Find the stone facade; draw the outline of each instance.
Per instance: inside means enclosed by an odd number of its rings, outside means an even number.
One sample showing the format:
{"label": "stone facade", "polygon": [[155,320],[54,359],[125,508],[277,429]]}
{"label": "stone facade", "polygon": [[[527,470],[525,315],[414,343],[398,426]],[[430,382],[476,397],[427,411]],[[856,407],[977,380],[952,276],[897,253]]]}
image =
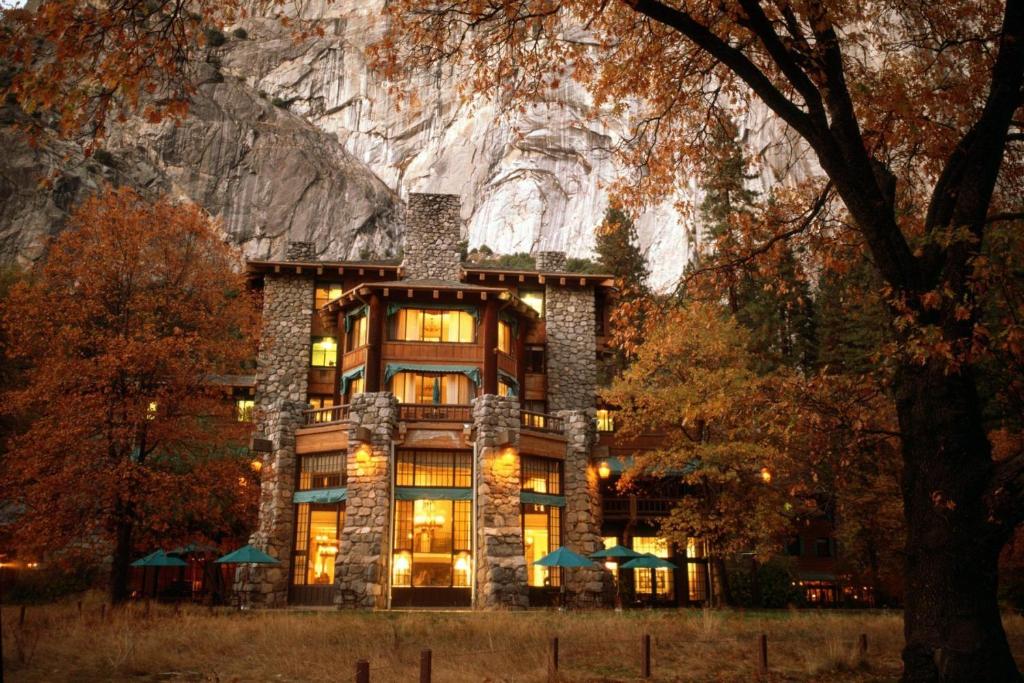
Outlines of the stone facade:
{"label": "stone facade", "polygon": [[407,279],[435,279],[458,281],[461,275],[461,257],[459,244],[462,239],[462,226],[460,200],[457,195],[428,194],[409,194],[403,251],[404,255],[402,266]]}
{"label": "stone facade", "polygon": [[563,410],[584,410],[594,407],[597,378],[597,365],[595,360],[596,334],[594,288],[589,286],[577,289],[550,285],[546,286],[545,298],[546,351],[548,398],[548,409],[552,412]]}
{"label": "stone facade", "polygon": [[538,271],[545,272],[558,272],[563,271],[566,265],[567,258],[565,252],[557,251],[542,251],[535,254],[535,264]]}
{"label": "stone facade", "polygon": [[[518,402],[514,399],[485,394],[473,401],[473,413],[476,435],[476,469],[475,479],[477,512],[476,547],[476,606],[484,608],[524,607],[528,605],[527,578],[521,522],[520,484],[520,460],[518,449],[520,419]],[[507,433],[507,439],[500,438]]]}
{"label": "stone facade", "polygon": [[259,350],[256,381],[258,389],[255,413],[257,432],[272,442],[274,450],[262,455],[260,508],[258,528],[250,538],[250,544],[281,560],[281,565],[269,567],[240,567],[236,576],[236,589],[241,599],[250,605],[281,606],[287,603],[289,564],[292,548],[294,518],[293,493],[295,477],[295,431],[301,424],[306,407],[311,321],[314,294],[312,280],[308,278],[268,275],[265,281],[262,317],[263,331]]}
{"label": "stone facade", "polygon": [[304,261],[315,261],[318,257],[315,244],[307,241],[291,241],[287,243],[285,260]]}
{"label": "stone facade", "polygon": [[[595,414],[594,410],[567,410],[557,413],[565,422],[565,435],[567,440],[563,482],[566,504],[562,522],[563,544],[578,553],[589,556],[603,547],[601,532],[601,503],[598,474],[589,462],[589,456],[596,439]],[[608,594],[612,587],[610,576],[605,570],[598,568],[569,569],[564,573],[567,589],[573,592],[585,592],[599,595]]]}
{"label": "stone facade", "polygon": [[[335,566],[335,582],[339,604],[381,608],[387,607],[388,563],[390,516],[390,494],[392,439],[398,422],[399,408],[395,397],[388,392],[362,394],[353,397],[350,407],[349,430],[349,452],[347,458],[347,495],[344,525],[340,534],[340,547]],[[357,444],[359,428],[366,428],[371,436],[369,444]],[[354,601],[345,600],[344,592],[354,594]]]}

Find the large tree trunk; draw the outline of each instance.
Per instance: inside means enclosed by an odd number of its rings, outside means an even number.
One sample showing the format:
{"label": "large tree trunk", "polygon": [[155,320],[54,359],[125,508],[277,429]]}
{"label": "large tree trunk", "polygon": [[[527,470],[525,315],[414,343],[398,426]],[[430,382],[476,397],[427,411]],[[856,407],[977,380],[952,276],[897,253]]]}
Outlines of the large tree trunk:
{"label": "large tree trunk", "polygon": [[128,587],[130,575],[130,566],[132,549],[133,523],[129,517],[125,516],[117,521],[115,529],[115,543],[113,553],[109,587],[109,595],[112,604],[118,604],[127,601],[129,597]]}
{"label": "large tree trunk", "polygon": [[897,409],[903,440],[904,471],[903,494],[907,527],[904,681],[1022,681],[1010,652],[997,604],[997,560],[1007,537],[1004,526],[991,520],[984,494],[993,472],[989,442],[983,429],[976,387],[968,370],[961,374],[946,374],[938,362],[923,366],[902,366],[896,378]]}

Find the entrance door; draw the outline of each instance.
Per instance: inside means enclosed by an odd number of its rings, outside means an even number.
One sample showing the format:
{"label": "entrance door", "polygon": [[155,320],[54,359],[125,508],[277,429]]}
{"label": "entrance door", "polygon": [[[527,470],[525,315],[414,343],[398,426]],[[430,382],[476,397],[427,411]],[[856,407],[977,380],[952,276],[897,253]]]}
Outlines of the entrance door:
{"label": "entrance door", "polygon": [[396,521],[392,560],[392,596],[391,603],[393,607],[427,606],[450,607],[471,605],[471,500],[419,499],[395,501]]}

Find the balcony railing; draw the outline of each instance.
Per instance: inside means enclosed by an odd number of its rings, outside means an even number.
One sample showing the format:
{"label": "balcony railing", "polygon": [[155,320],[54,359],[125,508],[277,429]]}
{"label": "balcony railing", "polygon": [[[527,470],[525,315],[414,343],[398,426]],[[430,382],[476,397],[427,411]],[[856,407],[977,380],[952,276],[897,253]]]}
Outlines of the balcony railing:
{"label": "balcony railing", "polygon": [[345,404],[306,410],[304,411],[305,425],[310,426],[314,426],[345,422],[349,419],[349,406]]}
{"label": "balcony railing", "polygon": [[521,426],[527,429],[555,433],[564,433],[564,421],[562,418],[544,413],[525,410],[521,410]]}
{"label": "balcony railing", "polygon": [[647,498],[635,495],[626,497],[602,497],[602,510],[604,519],[630,519],[660,517],[668,516],[677,499],[667,498]]}
{"label": "balcony railing", "polygon": [[454,404],[400,404],[400,419],[404,421],[431,421],[468,423],[473,421],[471,406]]}

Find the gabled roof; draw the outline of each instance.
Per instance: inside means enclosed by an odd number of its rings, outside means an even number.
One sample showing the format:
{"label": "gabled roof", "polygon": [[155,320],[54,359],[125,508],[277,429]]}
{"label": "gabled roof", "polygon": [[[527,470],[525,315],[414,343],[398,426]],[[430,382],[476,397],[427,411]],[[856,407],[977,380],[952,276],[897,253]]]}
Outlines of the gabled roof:
{"label": "gabled roof", "polygon": [[246,264],[246,270],[249,275],[254,278],[267,273],[284,273],[326,275],[343,275],[347,273],[362,275],[374,273],[382,277],[388,275],[401,276],[401,264],[397,262],[371,261],[302,261],[280,260],[248,260]]}
{"label": "gabled roof", "polygon": [[530,283],[545,284],[549,282],[563,286],[569,285],[614,287],[614,275],[602,273],[584,273],[561,271],[543,271],[535,270],[503,269],[466,264],[462,266],[465,281],[472,282],[495,281],[516,284]]}
{"label": "gabled roof", "polygon": [[411,279],[382,282],[369,282],[360,284],[348,290],[322,307],[320,313],[327,314],[339,311],[349,304],[374,291],[382,292],[384,296],[396,299],[404,294],[406,299],[411,298],[413,292],[429,291],[438,294],[442,292],[456,292],[461,300],[469,294],[468,303],[487,300],[491,296],[509,302],[520,314],[531,319],[538,319],[539,315],[533,308],[524,303],[507,288],[474,285],[452,280],[432,279]]}

